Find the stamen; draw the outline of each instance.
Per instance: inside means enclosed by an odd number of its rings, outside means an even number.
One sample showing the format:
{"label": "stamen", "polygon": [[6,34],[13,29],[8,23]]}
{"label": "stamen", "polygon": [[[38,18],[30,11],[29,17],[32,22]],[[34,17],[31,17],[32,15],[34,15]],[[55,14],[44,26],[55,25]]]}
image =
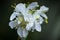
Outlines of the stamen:
{"label": "stamen", "polygon": [[41,16],[39,16],[37,14],[36,19],[37,19]]}
{"label": "stamen", "polygon": [[39,5],[36,6],[39,7]]}
{"label": "stamen", "polygon": [[23,18],[22,17],[18,17],[18,19],[21,23],[23,20]]}
{"label": "stamen", "polygon": [[18,27],[15,27],[15,29],[18,29]]}
{"label": "stamen", "polygon": [[48,23],[48,19],[46,19],[45,22]]}
{"label": "stamen", "polygon": [[34,14],[34,13],[36,10],[34,8],[33,10],[29,10],[29,14]]}
{"label": "stamen", "polygon": [[13,4],[16,6],[16,3]]}
{"label": "stamen", "polygon": [[11,5],[12,8],[15,8],[15,6]]}

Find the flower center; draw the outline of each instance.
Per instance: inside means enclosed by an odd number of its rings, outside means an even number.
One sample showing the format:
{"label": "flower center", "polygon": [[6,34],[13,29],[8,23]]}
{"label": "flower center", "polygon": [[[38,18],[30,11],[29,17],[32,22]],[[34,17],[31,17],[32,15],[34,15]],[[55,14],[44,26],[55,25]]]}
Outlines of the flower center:
{"label": "flower center", "polygon": [[34,17],[37,19],[39,19],[41,17],[37,15],[37,16]]}
{"label": "flower center", "polygon": [[32,10],[28,10],[30,11],[27,13],[31,14],[35,14],[33,13],[37,10],[34,9]]}
{"label": "flower center", "polygon": [[22,21],[20,25],[23,29],[25,28],[28,22],[26,21]]}
{"label": "flower center", "polygon": [[26,26],[28,22],[23,19],[25,18],[21,17],[18,17],[18,19],[21,23],[20,22],[20,27],[22,27],[24,29]]}
{"label": "flower center", "polygon": [[24,20],[23,17],[18,17],[18,20],[21,22]]}

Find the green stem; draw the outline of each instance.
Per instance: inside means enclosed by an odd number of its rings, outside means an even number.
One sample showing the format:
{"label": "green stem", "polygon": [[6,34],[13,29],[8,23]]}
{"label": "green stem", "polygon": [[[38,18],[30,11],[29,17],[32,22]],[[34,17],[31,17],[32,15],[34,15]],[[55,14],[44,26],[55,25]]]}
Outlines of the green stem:
{"label": "green stem", "polygon": [[26,40],[26,38],[21,38],[21,40]]}
{"label": "green stem", "polygon": [[18,35],[18,40],[26,40],[26,38],[22,38],[24,37],[20,38]]}

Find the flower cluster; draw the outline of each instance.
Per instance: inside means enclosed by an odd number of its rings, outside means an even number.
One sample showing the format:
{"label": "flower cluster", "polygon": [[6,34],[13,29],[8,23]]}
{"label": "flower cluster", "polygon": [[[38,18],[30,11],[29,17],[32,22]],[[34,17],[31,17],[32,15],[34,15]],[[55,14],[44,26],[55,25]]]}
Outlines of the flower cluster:
{"label": "flower cluster", "polygon": [[17,30],[18,35],[22,38],[22,37],[25,38],[27,37],[29,31],[35,32],[33,31],[35,30],[39,32],[41,32],[41,24],[45,21],[47,23],[49,22],[47,20],[48,18],[45,13],[49,10],[49,8],[44,6],[45,5],[41,6],[40,6],[39,10],[38,8],[39,6],[37,2],[31,2],[33,3],[26,5],[28,4],[22,3],[17,4],[13,13],[11,14],[10,19],[9,26],[13,29],[14,28],[18,29]]}

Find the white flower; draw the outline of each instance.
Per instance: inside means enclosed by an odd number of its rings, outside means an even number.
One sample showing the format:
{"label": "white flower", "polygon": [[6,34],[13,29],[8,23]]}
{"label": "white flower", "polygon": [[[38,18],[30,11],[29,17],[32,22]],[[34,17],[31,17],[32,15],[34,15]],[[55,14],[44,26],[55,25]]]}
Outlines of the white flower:
{"label": "white flower", "polygon": [[34,27],[32,27],[32,31],[33,33],[35,28],[37,30],[35,31],[41,32],[41,25],[43,22],[44,21],[42,17],[37,13],[36,13],[33,15],[34,19]]}
{"label": "white flower", "polygon": [[41,6],[39,10],[37,10],[33,15],[35,20],[34,24],[35,22],[35,25],[32,29],[33,32],[35,28],[37,30],[35,31],[41,32],[41,24],[42,24],[44,20],[43,18],[43,16],[46,20],[45,19],[46,23],[49,23],[47,21],[48,17],[46,16],[45,12],[47,12],[49,8],[45,7],[46,6]]}
{"label": "white flower", "polygon": [[33,9],[37,7],[38,3],[37,5],[37,2],[31,2],[33,3],[29,4],[27,8],[26,8],[25,4],[21,3],[20,3],[16,6],[15,11],[20,12],[24,15],[26,15],[28,13],[29,9]]}
{"label": "white flower", "polygon": [[[36,9],[36,8],[38,5],[38,3],[37,2],[33,2],[26,7],[26,4],[21,3],[17,4],[15,10],[14,9],[15,13],[14,11],[10,17],[10,19],[9,26],[13,29],[14,28],[18,29],[17,30],[18,35],[22,38],[26,38],[28,34],[29,31],[31,31],[31,28],[33,32],[36,28],[36,31],[41,32],[41,24],[42,24],[44,20],[43,17],[46,19],[48,19],[48,18],[45,13],[46,12],[48,11],[48,8],[44,6],[41,6],[40,9]],[[46,22],[47,22],[47,21],[46,20]]]}
{"label": "white flower", "polygon": [[[28,34],[28,31],[30,31],[34,23],[33,24],[34,19],[33,21],[33,16],[29,14],[28,15],[30,8],[32,10],[33,9],[37,6],[37,2],[32,2],[34,3],[29,4],[27,8],[26,8],[25,4],[21,3],[16,6],[15,11],[17,12],[13,12],[10,18],[11,23],[10,21],[9,24],[9,25],[13,30],[13,28],[17,28],[17,32],[18,34],[22,39],[22,37],[26,38]],[[33,5],[34,5],[34,6],[33,7]]]}

